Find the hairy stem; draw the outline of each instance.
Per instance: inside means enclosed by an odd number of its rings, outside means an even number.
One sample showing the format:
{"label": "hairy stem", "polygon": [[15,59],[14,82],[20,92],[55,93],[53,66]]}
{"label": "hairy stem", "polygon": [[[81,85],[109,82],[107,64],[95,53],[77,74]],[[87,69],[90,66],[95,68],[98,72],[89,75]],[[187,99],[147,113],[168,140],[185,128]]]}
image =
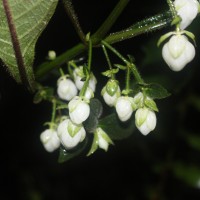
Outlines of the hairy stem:
{"label": "hairy stem", "polygon": [[107,43],[112,44],[118,42],[135,37],[144,33],[145,33],[157,30],[165,27],[171,24],[172,18],[171,12],[169,12],[169,11],[162,14],[156,15],[154,16],[141,21],[128,28],[118,32],[110,34],[109,36],[104,39]]}
{"label": "hairy stem", "polygon": [[[126,29],[116,33],[114,33],[106,37],[104,41],[108,44],[111,44],[122,41],[126,39],[132,38],[144,33],[157,30],[165,27],[170,25],[170,23],[172,20],[171,12],[169,11],[162,14],[156,15],[154,16],[141,21],[130,27]],[[64,63],[65,63],[71,60],[75,57],[79,55],[87,50],[87,47],[83,44],[80,43],[59,56],[54,60],[50,62],[47,62],[42,64],[37,68],[35,73],[37,79],[42,77],[43,76],[51,70],[59,67]],[[97,45],[96,42],[96,36],[94,37],[95,34],[91,36],[92,42],[92,44],[96,46],[100,45],[101,45],[101,40]],[[102,40],[105,38],[100,38]],[[98,42],[100,39],[99,37]]]}
{"label": "hairy stem", "polygon": [[82,29],[78,20],[78,18],[75,11],[73,7],[72,1],[70,0],[63,0],[64,7],[76,31],[79,37],[83,43],[86,43],[85,37],[86,38],[84,33]]}
{"label": "hairy stem", "polygon": [[11,38],[15,55],[19,72],[20,79],[24,85],[26,85],[29,89],[33,89],[30,84],[27,78],[26,69],[25,71],[25,66],[21,50],[20,45],[18,38],[16,28],[13,19],[12,15],[8,1],[9,0],[3,0],[3,4],[7,20],[11,36]]}

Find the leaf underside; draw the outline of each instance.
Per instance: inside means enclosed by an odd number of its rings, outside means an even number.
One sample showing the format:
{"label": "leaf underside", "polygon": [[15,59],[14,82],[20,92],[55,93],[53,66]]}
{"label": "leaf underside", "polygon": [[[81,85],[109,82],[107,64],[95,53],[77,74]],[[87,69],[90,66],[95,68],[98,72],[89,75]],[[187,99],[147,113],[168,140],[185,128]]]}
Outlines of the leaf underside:
{"label": "leaf underside", "polygon": [[0,4],[0,58],[4,63],[4,64],[11,75],[18,83],[22,83],[31,89],[35,88],[34,87],[34,76],[33,71],[34,51],[37,40],[40,35],[48,23],[54,12],[57,4],[59,0],[2,0]]}

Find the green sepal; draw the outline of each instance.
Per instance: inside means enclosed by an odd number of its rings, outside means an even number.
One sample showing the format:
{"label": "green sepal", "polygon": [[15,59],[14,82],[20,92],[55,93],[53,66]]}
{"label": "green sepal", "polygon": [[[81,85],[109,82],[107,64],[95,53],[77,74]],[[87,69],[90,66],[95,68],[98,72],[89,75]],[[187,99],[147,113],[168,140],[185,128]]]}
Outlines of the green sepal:
{"label": "green sepal", "polygon": [[134,56],[133,56],[129,54],[126,56],[128,57],[130,62],[133,63],[135,62],[135,60]]}
{"label": "green sepal", "polygon": [[113,65],[122,70],[126,70],[127,68],[127,66],[124,66],[119,64],[115,64]]}
{"label": "green sepal", "polygon": [[134,92],[133,91],[132,89],[124,89],[126,90],[122,90],[122,94],[125,95],[125,96],[130,94]]}
{"label": "green sepal", "polygon": [[101,131],[101,134],[102,138],[110,144],[114,145],[114,144],[110,137],[103,131]]}
{"label": "green sepal", "polygon": [[107,93],[111,96],[114,96],[118,89],[119,85],[117,80],[114,80],[112,79],[108,81],[106,85],[106,89]]}
{"label": "green sepal", "polygon": [[161,36],[157,43],[157,47],[159,47],[161,43],[162,43],[168,38],[172,35],[175,34],[174,32],[170,32]]}
{"label": "green sepal", "polygon": [[155,101],[154,101],[151,99],[146,98],[144,102],[145,106],[151,109],[152,110],[156,111],[157,113],[158,111],[158,109],[156,104]]}
{"label": "green sepal", "polygon": [[196,45],[195,36],[192,32],[184,30],[183,33],[187,35],[191,40],[192,38],[193,43],[194,41],[195,47]]}
{"label": "green sepal", "polygon": [[39,87],[39,89],[35,94],[33,98],[33,102],[36,104],[41,102],[43,100],[51,100],[53,98],[54,90],[53,88],[47,87]]}
{"label": "green sepal", "polygon": [[82,127],[81,125],[77,125],[73,124],[70,120],[68,123],[67,129],[70,136],[73,137],[79,132]]}
{"label": "green sepal", "polygon": [[111,77],[113,76],[111,75],[118,73],[119,69],[118,68],[114,69],[108,70],[104,72],[102,72],[102,76],[103,75],[110,78]]}

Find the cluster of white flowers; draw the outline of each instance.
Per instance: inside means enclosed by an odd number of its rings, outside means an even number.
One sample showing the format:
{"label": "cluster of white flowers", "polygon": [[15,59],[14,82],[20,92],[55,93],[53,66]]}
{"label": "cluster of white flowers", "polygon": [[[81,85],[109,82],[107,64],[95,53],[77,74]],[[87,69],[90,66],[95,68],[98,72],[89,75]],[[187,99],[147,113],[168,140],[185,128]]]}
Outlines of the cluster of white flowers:
{"label": "cluster of white flowers", "polygon": [[189,32],[184,30],[184,29],[188,27],[196,17],[200,10],[200,5],[198,1],[196,0],[175,0],[174,3],[175,8],[178,15],[181,19],[181,20],[177,26],[177,30],[174,32],[169,33],[165,35],[164,36],[161,42],[163,41],[170,36],[173,35],[167,43],[163,46],[162,53],[163,58],[169,67],[174,71],[179,71],[183,69],[188,63],[192,61],[195,56],[195,50],[194,45],[190,42],[189,42],[187,37],[185,35],[189,36],[190,38],[194,40],[194,38],[193,34]]}
{"label": "cluster of white flowers", "polygon": [[[140,132],[144,135],[146,135],[150,132],[155,129],[156,125],[156,121],[157,121],[155,113],[152,109],[145,105],[145,101],[147,100],[155,103],[153,100],[146,96],[146,97],[140,92],[133,97],[127,96],[121,96],[119,84],[114,80],[110,80],[103,89],[102,92],[103,97],[106,104],[110,106],[115,106],[117,114],[119,118],[122,122],[129,120],[135,110],[137,110],[135,116],[135,122],[136,126]],[[114,83],[116,83],[111,85],[110,82]]]}
{"label": "cluster of white flowers", "polygon": [[[69,116],[65,116],[58,124],[53,126],[55,128],[50,128],[41,133],[40,139],[43,144],[45,149],[49,152],[53,152],[55,150],[60,147],[60,143],[66,149],[71,149],[75,147],[86,138],[86,132],[82,123],[89,117],[90,113],[90,108],[89,103],[91,98],[93,98],[96,87],[97,80],[93,74],[90,75],[89,83],[86,89],[84,96],[77,96],[78,90],[81,91],[84,86],[85,81],[81,80],[84,78],[83,68],[84,67],[80,66],[73,71],[73,80],[67,75],[62,76],[58,79],[57,84],[57,93],[59,98],[68,102],[67,106],[69,111]],[[99,147],[107,151],[108,145],[113,143],[108,136],[102,129],[98,127],[93,134],[97,134],[96,141]]]}

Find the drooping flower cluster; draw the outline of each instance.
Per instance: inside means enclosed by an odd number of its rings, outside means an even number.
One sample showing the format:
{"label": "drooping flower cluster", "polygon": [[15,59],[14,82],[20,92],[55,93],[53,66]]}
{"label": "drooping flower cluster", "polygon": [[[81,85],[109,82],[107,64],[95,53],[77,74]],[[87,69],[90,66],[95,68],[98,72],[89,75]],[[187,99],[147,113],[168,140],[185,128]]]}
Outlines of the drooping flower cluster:
{"label": "drooping flower cluster", "polygon": [[[84,127],[82,123],[89,117],[90,113],[90,107],[89,105],[90,99],[94,97],[94,93],[96,88],[96,84],[97,82],[95,77],[91,72],[89,79],[88,85],[83,94],[78,96],[78,90],[82,93],[82,90],[85,86],[84,75],[82,66],[81,66],[74,69],[73,74],[73,78],[69,78],[69,75],[63,75],[58,79],[57,84],[57,94],[59,98],[65,101],[68,101],[67,105],[68,111],[68,115],[61,118],[57,124],[52,123],[54,122],[49,123],[50,128],[41,133],[40,139],[43,144],[45,149],[49,152],[52,152],[62,145],[65,149],[69,150],[75,147],[84,140],[86,136],[86,132]],[[94,140],[97,148],[98,146],[106,151],[107,151],[109,144],[113,144],[112,140],[109,137],[101,128],[97,127],[94,133]],[[93,150],[94,153],[94,147]]]}
{"label": "drooping flower cluster", "polygon": [[[156,116],[154,110],[158,110],[157,109],[155,102],[147,96],[143,95],[144,94],[140,92],[133,97],[127,96],[121,96],[120,89],[120,88],[117,81],[116,83],[116,80],[109,80],[104,88],[103,87],[102,93],[105,103],[110,106],[114,106],[116,110],[116,112],[119,118],[122,122],[124,122],[130,119],[134,111],[137,110],[135,116],[135,122],[136,126],[140,132],[144,135],[146,135],[150,132],[155,129],[156,125]],[[147,101],[152,103],[148,105],[154,105],[154,107],[149,107],[145,102]]]}
{"label": "drooping flower cluster", "polygon": [[162,53],[163,58],[169,67],[174,71],[179,71],[183,69],[188,63],[192,61],[195,56],[195,49],[193,44],[188,40],[187,36],[191,38],[194,42],[194,35],[190,32],[183,30],[188,27],[196,17],[198,13],[200,10],[200,5],[198,1],[196,0],[175,0],[174,3],[175,9],[177,13],[177,14],[181,19],[181,21],[177,24],[176,25],[176,30],[175,32],[171,32],[161,37],[159,41],[159,44],[172,35],[173,35],[167,43],[163,46]]}

